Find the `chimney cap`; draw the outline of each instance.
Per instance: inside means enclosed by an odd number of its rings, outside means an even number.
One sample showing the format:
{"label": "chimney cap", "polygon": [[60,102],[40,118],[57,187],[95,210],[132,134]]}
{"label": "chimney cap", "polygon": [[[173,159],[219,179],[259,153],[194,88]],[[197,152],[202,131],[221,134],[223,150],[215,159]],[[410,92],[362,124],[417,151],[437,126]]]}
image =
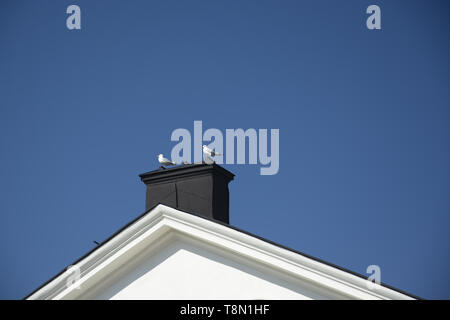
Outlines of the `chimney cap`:
{"label": "chimney cap", "polygon": [[197,176],[203,173],[208,174],[212,173],[223,176],[227,181],[233,180],[235,175],[229,171],[218,165],[214,163],[213,164],[200,163],[196,164],[185,164],[165,169],[161,168],[138,175],[144,183],[151,182],[162,182],[175,179],[178,177],[186,178],[190,176]]}

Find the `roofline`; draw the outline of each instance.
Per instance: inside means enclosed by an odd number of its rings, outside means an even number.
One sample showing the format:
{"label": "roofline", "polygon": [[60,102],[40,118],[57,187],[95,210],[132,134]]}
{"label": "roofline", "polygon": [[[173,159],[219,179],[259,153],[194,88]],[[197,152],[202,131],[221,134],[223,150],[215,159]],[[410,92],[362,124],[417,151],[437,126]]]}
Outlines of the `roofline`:
{"label": "roofline", "polygon": [[[361,274],[313,256],[267,239],[263,237],[215,219],[199,215],[195,213],[182,210],[165,205],[166,206],[179,211],[213,222],[258,239],[278,247],[292,252],[298,254],[315,261],[329,266],[353,275],[366,280],[368,278]],[[155,209],[160,204],[157,204],[135,218],[116,231],[94,248],[69,265],[75,265],[99,249],[123,231]],[[54,276],[34,290],[21,300],[25,300],[44,287],[62,274],[67,271],[68,266],[67,266]],[[425,300],[425,299],[382,282],[379,285],[418,300]]]}
{"label": "roofline", "polygon": [[35,293],[61,275],[67,270],[68,266],[77,264],[78,263],[99,249],[108,242],[123,231],[146,215],[159,205],[159,204],[152,207],[129,222],[112,234],[106,239],[100,243],[96,247],[92,249],[82,256],[78,258],[78,259],[67,266],[55,275],[26,296],[21,300],[25,300]]}

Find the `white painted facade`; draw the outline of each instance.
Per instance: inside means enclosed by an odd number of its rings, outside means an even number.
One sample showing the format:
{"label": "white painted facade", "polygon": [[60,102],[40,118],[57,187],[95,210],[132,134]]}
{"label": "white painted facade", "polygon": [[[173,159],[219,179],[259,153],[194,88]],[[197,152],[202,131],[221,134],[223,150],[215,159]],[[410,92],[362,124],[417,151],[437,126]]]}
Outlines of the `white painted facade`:
{"label": "white painted facade", "polygon": [[353,274],[278,246],[227,226],[162,205],[153,209],[74,265],[80,270],[80,278],[75,282],[69,280],[74,278],[73,270],[64,272],[30,295],[27,299],[225,299],[412,299],[412,297],[383,286],[368,287],[366,280]]}

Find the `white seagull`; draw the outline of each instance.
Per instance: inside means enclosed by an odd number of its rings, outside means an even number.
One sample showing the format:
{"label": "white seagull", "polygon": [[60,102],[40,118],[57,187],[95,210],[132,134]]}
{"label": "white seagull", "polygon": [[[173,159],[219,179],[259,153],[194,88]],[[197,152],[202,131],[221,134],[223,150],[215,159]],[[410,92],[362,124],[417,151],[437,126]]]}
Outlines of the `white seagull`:
{"label": "white seagull", "polygon": [[203,153],[208,156],[212,157],[217,156],[222,156],[222,154],[218,153],[217,153],[213,150],[209,148],[205,145],[203,145]]}
{"label": "white seagull", "polygon": [[158,159],[159,163],[163,165],[163,166],[176,165],[176,163],[171,161],[163,156],[163,154],[159,154],[158,157]]}

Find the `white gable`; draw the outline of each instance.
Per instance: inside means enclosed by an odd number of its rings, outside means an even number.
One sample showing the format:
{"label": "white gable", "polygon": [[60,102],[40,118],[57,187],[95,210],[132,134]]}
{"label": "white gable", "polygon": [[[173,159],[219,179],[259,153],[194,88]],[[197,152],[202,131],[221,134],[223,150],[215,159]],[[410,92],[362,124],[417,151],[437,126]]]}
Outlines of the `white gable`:
{"label": "white gable", "polygon": [[80,298],[89,299],[228,299],[232,296],[236,299],[307,299],[312,296],[320,297],[312,291],[303,288],[300,284],[296,286],[289,283],[287,278],[281,273],[277,274],[261,266],[255,265],[229,257],[229,253],[224,252],[219,254],[214,249],[186,237],[178,235],[170,235],[157,251],[152,250],[144,254],[131,264],[125,267],[112,278],[108,278],[103,284],[101,288],[86,293]]}
{"label": "white gable", "polygon": [[370,290],[366,280],[349,273],[262,240],[218,223],[164,206],[160,205],[133,223],[96,250],[76,264],[81,270],[80,279],[71,286],[67,287],[68,279],[74,275],[70,272],[64,272],[31,295],[28,299],[410,299],[412,298],[382,285]]}

